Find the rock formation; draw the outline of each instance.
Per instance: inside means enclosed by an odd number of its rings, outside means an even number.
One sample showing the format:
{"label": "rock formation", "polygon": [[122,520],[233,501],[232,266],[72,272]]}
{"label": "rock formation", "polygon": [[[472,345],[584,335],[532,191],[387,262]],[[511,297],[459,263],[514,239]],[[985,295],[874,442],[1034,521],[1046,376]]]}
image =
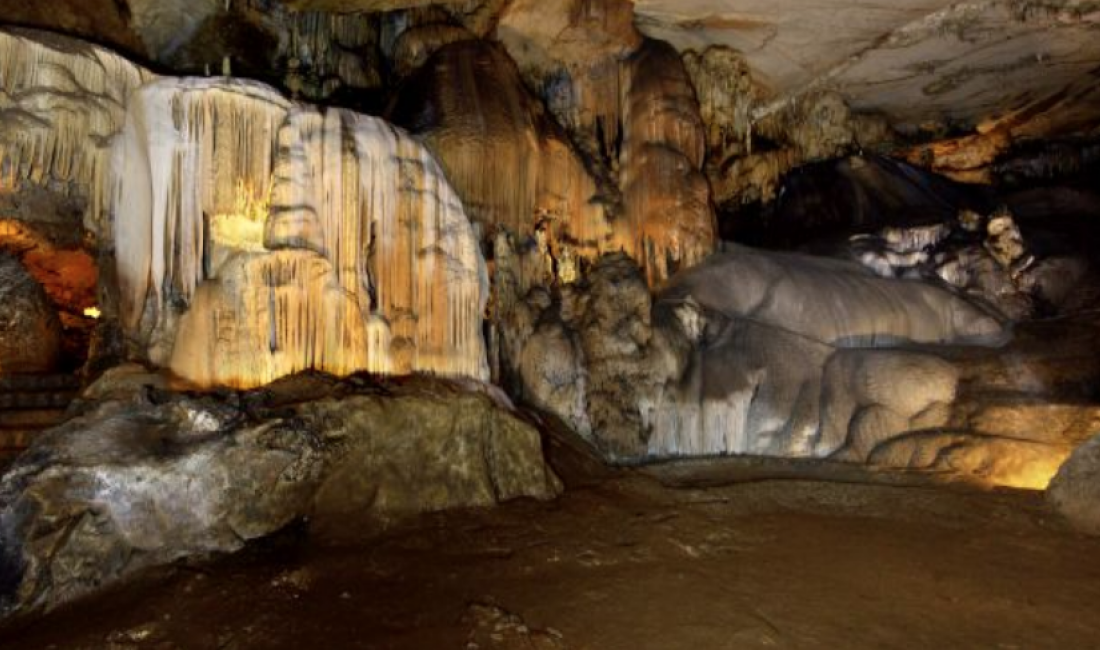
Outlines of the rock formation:
{"label": "rock formation", "polygon": [[1047,498],[1051,505],[1075,527],[1085,533],[1092,535],[1100,535],[1100,437],[1094,437],[1076,449],[1058,471],[1047,490]]}
{"label": "rock formation", "polygon": [[89,389],[83,415],[41,437],[6,476],[0,495],[0,613],[52,607],[124,578],[141,569],[193,555],[235,551],[246,543],[308,516],[312,526],[338,535],[352,514],[360,529],[419,512],[489,505],[518,497],[553,498],[561,484],[544,464],[538,432],[488,395],[443,382],[426,381],[417,386],[373,386],[368,382],[301,378],[274,385],[264,392],[237,394],[227,398],[179,396],[152,387],[164,380],[123,367],[112,371]]}
{"label": "rock formation", "polygon": [[[592,259],[610,246],[610,224],[596,184],[560,128],[546,114],[542,104],[524,88],[514,65],[500,46],[483,41],[465,41],[443,47],[405,83],[389,113],[395,121],[419,135],[437,157],[484,237],[490,241],[501,231],[511,234],[524,249],[542,247],[552,260],[570,254]],[[524,287],[534,284],[551,284],[557,280],[552,264],[536,277],[524,278]]]}
{"label": "rock formation", "polygon": [[151,74],[114,53],[82,42],[41,33],[6,30],[0,32],[0,156],[3,181],[0,185],[0,195],[35,190],[56,196],[53,208],[66,199],[77,203],[78,211],[87,214],[89,229],[95,230],[106,204],[110,161],[110,138],[122,128],[126,110],[126,99],[136,88],[152,79]]}
{"label": "rock formation", "polygon": [[47,372],[55,369],[59,359],[61,327],[57,312],[48,301],[44,291],[18,260],[6,253],[0,253],[0,374]]}
{"label": "rock formation", "polygon": [[321,111],[293,104],[262,84],[224,79],[157,79],[115,55],[57,38],[6,32],[0,40],[5,49],[3,84],[10,106],[2,115],[13,124],[0,144],[7,189],[16,198],[43,191],[71,204],[102,244],[103,263],[116,267],[107,277],[105,312],[120,319],[131,342],[131,354],[167,366],[200,385],[254,386],[306,368],[324,369],[343,374],[362,369],[400,373],[428,371],[477,377],[488,376],[480,326],[488,293],[485,267],[461,205],[424,147],[379,120],[336,109]]}
{"label": "rock formation", "polygon": [[610,158],[616,155],[616,143],[622,139],[623,79],[622,62],[642,45],[642,38],[633,25],[633,13],[629,2],[622,0],[519,0],[508,5],[501,14],[496,30],[496,36],[516,62],[528,85],[543,96],[555,117],[582,142],[582,147]]}
{"label": "rock formation", "polygon": [[1002,343],[1006,336],[997,318],[944,290],[921,283],[883,280],[850,264],[797,256],[769,254],[734,248],[677,275],[652,303],[629,260],[605,257],[583,284],[562,293],[560,303],[532,299],[513,312],[526,323],[513,326],[528,343],[511,345],[525,399],[558,415],[600,447],[608,458],[622,462],[670,456],[742,453],[822,457],[838,455],[861,461],[882,441],[906,431],[946,425],[958,378],[954,368],[930,354],[888,349],[909,343]]}
{"label": "rock formation", "polygon": [[616,246],[640,262],[652,286],[670,277],[677,271],[699,262],[713,250],[716,237],[709,185],[701,171],[706,151],[706,133],[690,81],[677,54],[668,45],[648,40],[625,63],[622,115],[623,142],[619,163],[620,183],[623,193],[624,218],[615,225]]}
{"label": "rock formation", "polygon": [[487,293],[484,265],[462,208],[425,149],[380,120],[334,109],[323,112],[292,105],[267,87],[250,83],[214,80],[166,80],[144,87],[132,100],[126,125],[115,147],[115,227],[122,322],[154,361],[201,385],[255,386],[309,367],[344,374],[361,369],[383,372],[433,371],[483,377],[486,371],[479,326]]}

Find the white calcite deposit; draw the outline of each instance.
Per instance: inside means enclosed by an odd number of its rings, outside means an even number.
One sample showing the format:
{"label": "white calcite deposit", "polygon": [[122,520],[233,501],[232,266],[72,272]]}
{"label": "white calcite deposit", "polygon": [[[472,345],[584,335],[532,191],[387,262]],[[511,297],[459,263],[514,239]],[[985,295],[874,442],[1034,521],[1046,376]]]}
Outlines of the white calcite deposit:
{"label": "white calcite deposit", "polygon": [[255,386],[307,368],[345,374],[361,369],[392,374],[420,371],[484,378],[487,372],[480,328],[487,287],[486,271],[464,211],[434,160],[423,147],[383,121],[337,109],[322,110],[291,103],[265,85],[224,79],[165,79],[142,88],[132,99],[124,128],[114,147],[113,204],[121,319],[130,335],[145,343],[152,360],[201,385]]}
{"label": "white calcite deposit", "polygon": [[68,39],[30,32],[0,32],[0,193],[43,192],[75,200],[115,272],[103,305],[108,317],[119,317],[131,352],[200,385],[256,386],[307,368],[345,374],[360,370],[388,373],[426,372],[486,378],[488,374],[481,329],[488,289],[486,268],[462,205],[426,148],[381,120],[338,109],[325,110],[292,102],[264,84],[227,78],[159,78],[105,50]]}

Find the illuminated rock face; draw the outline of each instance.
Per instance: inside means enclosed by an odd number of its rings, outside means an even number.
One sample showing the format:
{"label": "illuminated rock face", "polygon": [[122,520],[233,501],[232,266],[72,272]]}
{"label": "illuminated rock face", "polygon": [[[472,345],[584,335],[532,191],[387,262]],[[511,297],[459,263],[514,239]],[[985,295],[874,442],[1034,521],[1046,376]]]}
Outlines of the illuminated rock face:
{"label": "illuminated rock face", "polygon": [[323,112],[290,103],[264,85],[222,79],[160,80],[141,89],[132,99],[125,126],[115,146],[113,204],[121,319],[126,329],[154,361],[201,385],[255,386],[310,367],[343,375],[355,370],[401,373],[420,371],[484,378],[487,374],[480,327],[487,287],[484,265],[462,208],[428,151],[382,121],[336,109]]}

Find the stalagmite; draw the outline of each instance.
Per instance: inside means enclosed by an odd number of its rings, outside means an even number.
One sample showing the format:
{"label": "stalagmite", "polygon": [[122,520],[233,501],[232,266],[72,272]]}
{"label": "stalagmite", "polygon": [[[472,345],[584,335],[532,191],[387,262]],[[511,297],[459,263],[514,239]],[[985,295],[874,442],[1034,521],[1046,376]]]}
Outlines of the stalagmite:
{"label": "stalagmite", "polygon": [[147,349],[150,359],[201,385],[255,386],[309,367],[344,375],[356,370],[405,373],[420,371],[485,378],[487,370],[480,329],[487,288],[485,267],[459,201],[426,149],[380,120],[337,109],[323,111],[292,104],[262,84],[230,80],[188,79],[156,82],[138,91],[115,149],[114,208],[122,318],[131,338]]}

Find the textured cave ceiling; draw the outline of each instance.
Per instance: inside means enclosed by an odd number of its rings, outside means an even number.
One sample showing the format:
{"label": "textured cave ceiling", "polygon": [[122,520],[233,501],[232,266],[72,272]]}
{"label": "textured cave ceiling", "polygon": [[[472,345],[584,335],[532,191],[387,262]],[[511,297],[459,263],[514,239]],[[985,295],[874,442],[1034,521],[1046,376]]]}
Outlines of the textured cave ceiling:
{"label": "textured cave ceiling", "polygon": [[[1057,114],[1043,119],[1042,136],[1077,130],[1100,109],[1100,2],[1073,0],[984,0],[961,2],[943,0],[634,0],[637,27],[646,35],[670,42],[681,50],[702,50],[711,45],[726,45],[744,54],[757,79],[772,89],[780,102],[812,89],[838,89],[856,109],[881,111],[901,126],[943,121],[966,127],[1006,119],[1034,119],[1035,114]],[[289,6],[304,10],[373,11],[447,3],[465,11],[488,3],[467,0],[287,0]]]}
{"label": "textured cave ceiling", "polygon": [[[670,42],[681,51],[723,45],[741,52],[759,83],[772,91],[773,108],[810,90],[837,89],[854,109],[882,112],[901,129],[929,124],[967,129],[1007,121],[1020,135],[1047,136],[1093,131],[1100,105],[1100,2],[1083,0],[761,0],[634,0],[635,24],[645,35]],[[0,19],[9,22],[52,27],[105,40],[134,52],[142,47],[155,59],[224,5],[223,0],[62,0],[46,3],[0,0]],[[375,12],[444,5],[453,13],[489,16],[482,24],[489,26],[514,0],[238,0],[255,8],[284,6],[292,11]],[[575,4],[549,0],[538,5],[540,14],[576,10]],[[610,12],[617,3],[588,1],[578,10],[591,13]],[[768,113],[767,102],[757,112]]]}
{"label": "textured cave ceiling", "polygon": [[[1100,104],[1097,82],[1100,75],[1100,2],[1066,2],[907,0],[868,2],[848,0],[636,0],[637,23],[646,34],[669,41],[681,49],[698,49],[721,43],[741,51],[758,77],[783,99],[810,88],[825,87],[840,90],[856,108],[881,110],[899,123],[941,120],[982,123],[1043,102],[1059,102],[1076,112]],[[1065,114],[1067,124],[1076,117]]]}

